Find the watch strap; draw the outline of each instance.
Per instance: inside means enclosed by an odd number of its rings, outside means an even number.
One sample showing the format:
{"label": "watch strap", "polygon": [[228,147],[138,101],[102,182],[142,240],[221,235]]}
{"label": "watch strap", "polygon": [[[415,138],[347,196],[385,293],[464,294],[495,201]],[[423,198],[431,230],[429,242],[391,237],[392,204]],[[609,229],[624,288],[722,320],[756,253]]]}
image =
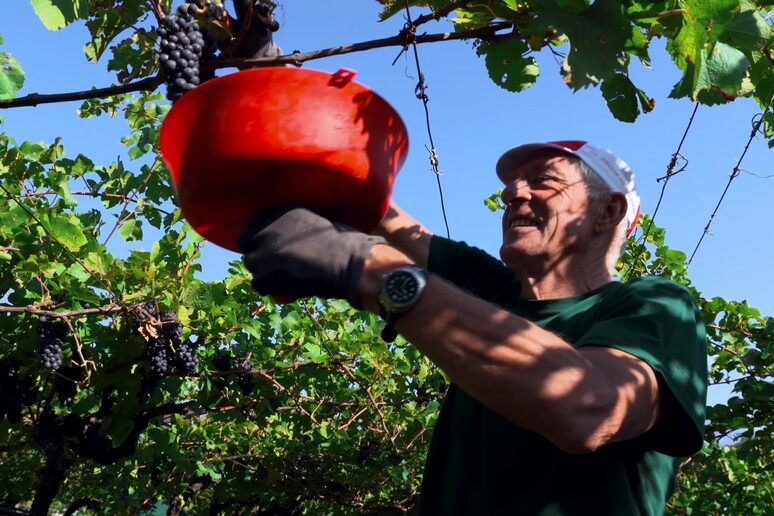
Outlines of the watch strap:
{"label": "watch strap", "polygon": [[388,343],[392,343],[397,337],[398,333],[395,327],[395,323],[398,318],[397,316],[386,321],[386,323],[383,328],[381,332],[381,337],[384,342]]}

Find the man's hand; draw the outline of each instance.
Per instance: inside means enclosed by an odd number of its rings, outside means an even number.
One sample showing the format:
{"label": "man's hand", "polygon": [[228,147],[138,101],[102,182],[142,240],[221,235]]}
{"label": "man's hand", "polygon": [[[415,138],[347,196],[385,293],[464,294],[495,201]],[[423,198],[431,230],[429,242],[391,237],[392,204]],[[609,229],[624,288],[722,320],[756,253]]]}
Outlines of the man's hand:
{"label": "man's hand", "polygon": [[311,296],[346,299],[355,307],[361,308],[359,287],[365,261],[373,245],[387,242],[381,237],[368,235],[348,226],[330,221],[305,208],[293,206],[285,206],[264,211],[254,215],[248,228],[239,235],[239,245],[244,255],[244,263],[253,276],[252,287],[262,295],[297,298]]}

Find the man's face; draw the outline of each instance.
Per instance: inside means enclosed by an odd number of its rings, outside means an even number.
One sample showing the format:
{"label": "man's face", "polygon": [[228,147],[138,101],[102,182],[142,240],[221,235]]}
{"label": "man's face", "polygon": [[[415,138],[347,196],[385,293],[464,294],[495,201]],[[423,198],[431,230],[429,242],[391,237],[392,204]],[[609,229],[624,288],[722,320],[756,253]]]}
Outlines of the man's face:
{"label": "man's face", "polygon": [[512,171],[504,187],[502,199],[506,206],[503,218],[503,242],[500,253],[502,260],[512,268],[549,267],[583,247],[593,234],[593,223],[589,214],[590,203],[585,180],[580,168],[559,151],[547,150],[535,153],[529,160]]}

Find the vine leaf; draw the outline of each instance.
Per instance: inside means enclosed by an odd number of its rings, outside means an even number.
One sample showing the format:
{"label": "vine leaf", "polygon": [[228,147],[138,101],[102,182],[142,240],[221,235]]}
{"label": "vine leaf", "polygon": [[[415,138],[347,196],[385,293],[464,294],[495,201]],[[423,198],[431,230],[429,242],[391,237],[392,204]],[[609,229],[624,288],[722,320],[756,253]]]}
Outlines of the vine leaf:
{"label": "vine leaf", "polygon": [[88,14],[88,0],[31,0],[31,3],[36,13],[47,29],[52,30],[57,30],[62,28],[77,20],[86,18]]}
{"label": "vine leaf", "polygon": [[693,100],[699,99],[704,104],[712,105],[732,101],[738,96],[751,93],[743,85],[746,73],[750,66],[750,62],[741,51],[718,41],[711,51],[703,50],[698,54],[697,62],[688,64],[685,75],[670,93],[670,97],[675,98],[689,97]]}
{"label": "vine leaf", "polygon": [[617,73],[625,73],[629,60],[622,57],[626,52],[646,57],[647,37],[625,17],[619,0],[599,0],[580,12],[566,12],[561,6],[569,7],[565,1],[559,6],[555,0],[540,0],[538,14],[528,29],[530,33],[541,35],[555,31],[565,34],[570,42],[570,48],[565,60],[563,71],[567,83],[576,90],[598,83]]}
{"label": "vine leaf", "polygon": [[626,74],[619,73],[605,79],[600,88],[602,94],[606,101],[610,111],[616,119],[626,122],[634,122],[640,114],[640,106],[645,114],[653,110],[655,101],[647,96],[644,91],[637,88]]}
{"label": "vine leaf", "polygon": [[[138,24],[147,13],[147,7],[144,2],[137,0],[126,0],[118,7],[101,9],[91,15],[86,22],[86,26],[91,35],[91,40],[84,47],[84,51],[88,59],[94,62],[98,61],[113,41],[131,25]],[[133,36],[118,45],[135,45],[140,48],[153,47],[155,38],[144,29],[139,29]],[[149,59],[144,55],[145,60],[150,62],[143,63],[146,68],[155,66],[153,59]],[[109,70],[120,70],[120,68],[109,68]]]}
{"label": "vine leaf", "polygon": [[736,13],[726,26],[725,30],[721,36],[720,40],[737,48],[744,49],[761,49],[770,45],[774,32],[771,27],[761,15],[758,11],[752,9]]}
{"label": "vine leaf", "polygon": [[[379,16],[380,21],[383,21],[406,9],[406,4],[405,0],[377,0],[385,6]],[[416,6],[420,5],[424,6],[428,6],[434,11],[436,11],[451,4],[454,0],[411,0],[407,3],[411,6]]]}
{"label": "vine leaf", "polygon": [[15,92],[22,88],[25,80],[24,74],[20,65],[10,53],[5,52],[0,55],[0,99],[10,99],[15,97]]}
{"label": "vine leaf", "polygon": [[[679,20],[679,25],[667,44],[667,49],[675,63],[683,72],[683,77],[671,94],[675,98],[687,96],[695,100],[700,91],[711,86],[707,83],[708,73],[705,69],[706,66],[712,66],[710,56],[714,59],[715,47],[717,42],[733,15],[733,11],[737,3],[735,0],[687,0],[682,6],[684,11]],[[719,61],[725,60],[722,56]]]}
{"label": "vine leaf", "polygon": [[484,55],[487,69],[490,77],[496,84],[509,91],[517,92],[525,90],[534,84],[539,74],[539,67],[534,58],[524,57],[523,53],[529,50],[527,44],[519,40],[510,40],[505,42],[495,43],[482,42],[477,50],[479,56]]}
{"label": "vine leaf", "polygon": [[77,252],[87,243],[87,239],[77,218],[73,215],[69,217],[59,216],[48,218],[47,228],[51,234],[56,235],[57,240],[71,252]]}

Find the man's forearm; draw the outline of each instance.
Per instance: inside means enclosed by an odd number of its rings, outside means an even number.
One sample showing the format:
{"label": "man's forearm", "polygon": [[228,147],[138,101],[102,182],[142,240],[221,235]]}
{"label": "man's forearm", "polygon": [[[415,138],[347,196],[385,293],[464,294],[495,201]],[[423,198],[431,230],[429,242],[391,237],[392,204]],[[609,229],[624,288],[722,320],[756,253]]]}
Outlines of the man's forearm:
{"label": "man's forearm", "polygon": [[390,206],[387,213],[383,218],[375,233],[385,238],[394,248],[398,249],[407,256],[416,264],[422,267],[426,267],[432,233],[418,221],[412,217],[393,202]]}
{"label": "man's forearm", "polygon": [[[618,389],[585,353],[576,349],[556,335],[492,304],[468,294],[437,276],[431,275],[421,301],[398,321],[397,330],[449,375],[452,380],[469,394],[516,424],[541,434],[566,451],[587,451],[612,440],[622,424],[622,410]],[[375,246],[366,263],[366,272],[362,281],[364,305],[367,309],[378,312],[377,298],[381,275],[398,266],[411,262],[405,255],[387,246]]]}

